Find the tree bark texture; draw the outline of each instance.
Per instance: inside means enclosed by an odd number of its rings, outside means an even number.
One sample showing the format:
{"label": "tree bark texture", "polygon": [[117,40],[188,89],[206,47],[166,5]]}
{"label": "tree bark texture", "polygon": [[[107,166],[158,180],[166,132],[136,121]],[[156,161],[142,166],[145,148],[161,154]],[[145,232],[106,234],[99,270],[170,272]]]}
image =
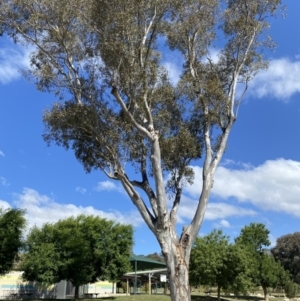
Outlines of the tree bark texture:
{"label": "tree bark texture", "polygon": [[163,238],[159,237],[159,241],[162,245],[162,249],[166,262],[168,270],[168,278],[171,297],[171,301],[190,301],[189,280],[189,265],[190,253],[189,248],[185,248],[184,244],[180,243],[173,235],[169,235],[166,231],[165,235],[159,235],[164,237]]}

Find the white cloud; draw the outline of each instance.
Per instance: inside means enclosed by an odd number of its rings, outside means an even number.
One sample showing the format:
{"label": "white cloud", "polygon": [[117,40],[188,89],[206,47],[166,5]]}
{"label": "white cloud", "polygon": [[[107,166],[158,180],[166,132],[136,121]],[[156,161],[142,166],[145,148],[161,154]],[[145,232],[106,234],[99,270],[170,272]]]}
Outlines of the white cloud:
{"label": "white cloud", "polygon": [[82,214],[99,216],[107,219],[114,220],[120,223],[133,224],[131,225],[138,226],[144,223],[142,219],[137,211],[123,212],[115,211],[107,212],[93,208],[92,206],[77,206],[73,204],[66,204],[58,203],[48,196],[40,194],[38,191],[28,188],[24,188],[21,194],[14,194],[14,204],[19,208],[26,210],[26,217],[31,228],[34,225],[41,226],[45,223],[50,222],[55,222],[61,219]]}
{"label": "white cloud", "polygon": [[168,71],[168,73],[170,80],[173,85],[176,85],[178,82],[179,81],[182,70],[181,71],[181,66],[177,66],[179,65],[172,62],[168,61],[167,61],[163,63],[164,68]]}
{"label": "white cloud", "polygon": [[275,247],[277,242],[277,238],[276,238],[271,234],[269,234],[269,239],[271,244],[270,244],[269,248],[271,248]]}
{"label": "white cloud", "polygon": [[85,188],[78,186],[78,188],[77,186],[75,190],[80,193],[83,194],[85,194],[87,190]]}
{"label": "white cloud", "polygon": [[123,188],[118,185],[117,186],[114,182],[107,180],[108,181],[104,181],[98,182],[98,183],[95,189],[96,190],[100,192],[101,191],[117,191],[121,193],[125,192],[121,189]]}
{"label": "white cloud", "polygon": [[2,177],[0,177],[0,181],[1,185],[6,187],[10,185],[7,180],[6,178]]}
{"label": "white cloud", "polygon": [[251,83],[249,90],[251,94],[260,98],[262,97],[269,96],[276,98],[280,100],[287,101],[293,95],[300,92],[300,82],[299,78],[300,70],[300,59],[293,60],[286,58],[279,59],[270,60],[270,64],[268,69],[260,72],[254,79]]}
{"label": "white cloud", "polygon": [[226,220],[223,219],[217,223],[214,223],[214,227],[217,228],[229,228],[231,227],[229,222]]}
{"label": "white cloud", "polygon": [[0,149],[0,156],[4,157],[5,155]]}
{"label": "white cloud", "polygon": [[242,162],[240,161],[235,161],[230,159],[226,159],[220,163],[220,166],[238,166],[244,169],[250,169],[254,167],[253,164],[249,163]]}
{"label": "white cloud", "polygon": [[[270,160],[259,166],[248,169],[232,169],[221,166],[217,169],[215,177],[214,186],[212,190],[212,195],[224,200],[233,197],[241,202],[249,202],[261,209],[271,211],[281,212],[300,217],[300,205],[299,201],[300,189],[300,162],[282,159]],[[187,187],[187,191],[193,196],[199,195],[199,188],[202,184],[202,169],[199,167],[194,167],[195,173],[195,183],[191,186]]]}
{"label": "white cloud", "polygon": [[10,204],[8,202],[1,200],[0,201],[0,209],[6,210],[7,209],[11,208]]}
{"label": "white cloud", "polygon": [[[236,217],[253,216],[257,214],[254,210],[241,207],[225,203],[219,202],[210,202],[207,207],[205,214],[205,220],[214,220],[225,219],[231,217]],[[178,223],[185,223],[185,219],[191,220],[194,216],[198,203],[198,201],[190,198],[184,195],[182,198],[180,207],[178,211]]]}
{"label": "white cloud", "polygon": [[257,214],[254,210],[232,205],[230,204],[218,202],[219,203],[209,203],[207,209],[205,217],[205,219],[211,220],[222,219],[230,217],[236,217],[253,216]]}
{"label": "white cloud", "polygon": [[215,64],[216,63],[219,61],[221,52],[220,49],[211,47],[209,50],[208,58],[212,60]]}
{"label": "white cloud", "polygon": [[19,71],[20,69],[29,67],[30,63],[29,55],[30,51],[27,49],[20,46],[11,46],[6,48],[0,48],[0,83],[6,84],[14,80],[18,79],[21,75]]}

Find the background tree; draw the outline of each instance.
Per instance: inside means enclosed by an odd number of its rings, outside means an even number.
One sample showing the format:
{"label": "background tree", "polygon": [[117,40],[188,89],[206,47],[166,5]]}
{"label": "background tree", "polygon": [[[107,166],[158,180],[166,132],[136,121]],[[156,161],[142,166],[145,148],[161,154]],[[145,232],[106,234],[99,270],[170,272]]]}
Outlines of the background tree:
{"label": "background tree", "polygon": [[225,289],[232,285],[238,275],[244,271],[245,267],[237,248],[229,243],[229,237],[224,235],[221,230],[213,230],[211,233],[203,237],[197,237],[191,252],[190,271],[190,282],[195,285],[202,284],[206,285],[217,286],[218,300],[220,300],[220,295],[221,289]]}
{"label": "background tree", "polygon": [[[61,100],[45,113],[44,120],[46,127],[45,139],[67,148],[71,148],[86,170],[101,169],[109,178],[120,182],[147,225],[159,242],[168,267],[172,300],[190,300],[188,271],[191,248],[201,226],[209,198],[215,172],[224,152],[231,129],[237,117],[241,97],[236,96],[237,83],[244,84],[246,90],[249,81],[261,69],[266,67],[261,54],[262,49],[272,47],[273,43],[265,34],[269,26],[268,18],[276,14],[280,0],[158,0],[154,1],[142,0],[121,1],[117,0],[2,0],[0,4],[0,26],[18,42],[34,45],[31,55],[31,69],[24,73],[36,83],[38,90],[54,92]],[[193,182],[194,173],[190,165],[201,159],[203,163],[203,183],[199,191],[199,200],[192,222],[177,234],[176,219],[184,186]],[[168,73],[161,63],[161,49],[167,49],[182,53],[183,66],[181,79],[176,86],[171,84]],[[220,48],[218,60],[213,62],[208,51],[212,45]],[[127,163],[133,163],[138,176],[131,175]],[[173,198],[173,205],[168,208],[167,193]],[[167,41],[165,47],[157,47],[161,41]],[[168,173],[168,180],[165,186],[164,176]]]}
{"label": "background tree", "polygon": [[289,277],[281,265],[275,261],[274,257],[270,253],[266,248],[270,243],[268,236],[269,236],[269,231],[264,224],[258,223],[252,223],[248,226],[246,226],[241,230],[241,234],[235,239],[236,244],[242,248],[244,248],[244,251],[248,253],[248,268],[247,273],[244,277],[249,277],[254,285],[262,287],[264,294],[265,300],[267,301],[269,297],[268,290],[269,287],[275,287],[283,282],[287,281]]}
{"label": "background tree", "polygon": [[15,263],[19,260],[19,254],[20,250],[23,245],[23,241],[22,237],[23,231],[26,225],[26,221],[24,217],[24,211],[19,209],[12,208],[10,209],[4,210],[0,208],[0,263],[0,275],[6,274],[13,268]]}
{"label": "background tree", "polygon": [[131,249],[133,242],[133,228],[129,225],[122,225],[108,220],[93,216],[84,216],[82,215],[75,218],[71,217],[53,224],[45,224],[41,229],[34,227],[30,232],[27,238],[25,254],[22,261],[23,279],[30,281],[38,281],[43,283],[52,284],[56,283],[62,280],[69,280],[75,287],[75,297],[78,297],[78,290],[80,285],[96,282],[98,280],[107,280],[115,282],[121,276],[129,270],[130,262]]}
{"label": "background tree", "polygon": [[285,293],[287,298],[295,298],[298,293],[299,288],[298,284],[293,282],[294,281],[289,281],[285,286]]}
{"label": "background tree", "polygon": [[290,273],[294,282],[300,284],[300,232],[294,232],[296,233],[284,235],[277,239],[275,247],[271,249],[271,251],[276,260],[280,262],[285,269]]}
{"label": "background tree", "polygon": [[163,254],[159,254],[157,252],[153,253],[152,253],[145,256],[151,259],[165,263],[165,260],[163,256],[161,255]]}

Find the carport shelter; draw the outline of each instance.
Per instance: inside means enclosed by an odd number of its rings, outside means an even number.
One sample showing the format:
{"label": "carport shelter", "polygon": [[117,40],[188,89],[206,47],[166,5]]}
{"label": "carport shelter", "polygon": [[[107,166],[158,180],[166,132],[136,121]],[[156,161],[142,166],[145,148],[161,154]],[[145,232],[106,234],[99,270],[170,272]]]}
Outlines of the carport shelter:
{"label": "carport shelter", "polygon": [[134,293],[138,292],[137,291],[137,276],[140,275],[148,275],[149,285],[149,294],[151,294],[151,279],[155,274],[159,279],[160,275],[166,275],[167,271],[166,264],[162,262],[158,261],[142,256],[132,256],[130,259],[131,266],[133,271],[131,272],[126,273],[122,278],[124,277],[127,281],[127,293],[129,290],[129,285],[128,280],[134,278]]}

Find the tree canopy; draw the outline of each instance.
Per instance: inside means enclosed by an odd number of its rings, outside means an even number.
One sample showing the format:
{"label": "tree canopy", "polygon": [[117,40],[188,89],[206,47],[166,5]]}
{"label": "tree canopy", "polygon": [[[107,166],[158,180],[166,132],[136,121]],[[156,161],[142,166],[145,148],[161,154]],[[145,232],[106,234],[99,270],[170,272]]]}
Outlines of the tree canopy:
{"label": "tree canopy", "polygon": [[[0,28],[17,42],[32,45],[31,68],[23,73],[36,84],[37,89],[54,93],[59,100],[43,114],[46,128],[44,137],[47,142],[52,142],[74,151],[76,157],[86,170],[100,169],[112,180],[120,181],[126,192],[150,229],[157,238],[169,269],[170,287],[172,300],[189,300],[188,266],[191,249],[202,223],[213,183],[214,174],[225,150],[229,135],[237,116],[242,95],[236,95],[237,85],[245,92],[249,82],[257,72],[267,66],[262,54],[263,49],[274,47],[271,37],[266,36],[270,18],[277,14],[281,0],[157,0],[153,1],[143,0],[2,0],[0,4]],[[192,162],[203,162],[203,183],[199,191],[199,201],[190,225],[184,227],[182,233],[177,233],[176,226],[177,214],[184,186],[193,182],[194,173],[191,167]],[[174,50],[181,54],[182,64],[182,73],[178,83],[172,83],[162,59],[165,53]],[[210,51],[215,46],[218,51],[218,58],[214,61]],[[169,209],[167,194],[172,198],[173,204]],[[137,172],[133,176],[131,164]]]}
{"label": "tree canopy", "polygon": [[0,263],[0,275],[6,274],[8,272],[13,268],[15,263],[19,260],[19,253],[23,245],[23,232],[26,225],[26,221],[24,216],[25,212],[22,210],[13,208],[5,210],[0,208]]}
{"label": "tree canopy", "polygon": [[300,232],[296,232],[292,234],[283,235],[277,239],[275,247],[271,249],[271,251],[276,260],[280,262],[285,269],[291,274],[294,282],[300,284]]}
{"label": "tree canopy", "polygon": [[191,284],[196,285],[201,284],[205,285],[216,286],[218,290],[218,298],[220,301],[220,293],[221,289],[234,292],[238,294],[243,293],[248,293],[254,288],[261,286],[264,292],[265,300],[268,300],[268,289],[278,287],[292,287],[290,280],[289,274],[278,261],[277,263],[271,253],[265,247],[270,244],[268,236],[270,231],[263,224],[257,223],[253,223],[241,229],[241,233],[235,240],[235,244],[229,243],[229,237],[223,234],[222,230],[214,230],[206,236],[201,237],[197,237],[192,249],[190,265],[190,280]]}
{"label": "tree canopy", "polygon": [[269,237],[270,232],[263,223],[250,223],[250,225],[249,226],[245,226],[241,229],[241,233],[240,234],[235,240],[236,243],[247,247],[253,251],[254,252],[259,253],[263,253],[266,248],[271,244]]}
{"label": "tree canopy", "polygon": [[62,280],[69,280],[76,288],[76,294],[78,297],[78,287],[84,284],[96,282],[98,280],[106,280],[115,281],[130,269],[130,262],[131,248],[133,244],[133,231],[132,226],[119,224],[111,221],[94,216],[87,216],[81,215],[77,217],[71,217],[57,222],[53,224],[46,224],[41,228],[36,227],[32,228],[27,238],[25,251],[21,267],[24,272],[23,279],[30,281],[38,281],[43,283],[52,284],[56,283]]}
{"label": "tree canopy", "polygon": [[206,285],[217,286],[218,292],[218,300],[220,300],[220,293],[221,289],[227,289],[228,287],[233,285],[238,275],[245,271],[246,267],[238,248],[229,243],[229,237],[224,235],[221,230],[214,230],[206,236],[196,238],[191,254],[190,269],[190,282],[195,285],[202,284]]}
{"label": "tree canopy", "polygon": [[276,262],[272,255],[266,247],[270,245],[269,234],[270,232],[263,223],[252,223],[248,226],[243,227],[240,234],[235,240],[236,244],[242,248],[248,255],[248,268],[243,276],[249,278],[254,286],[261,286],[264,292],[265,300],[268,301],[268,288],[270,287],[274,288],[278,285],[283,285],[289,280],[289,276],[280,263]]}

